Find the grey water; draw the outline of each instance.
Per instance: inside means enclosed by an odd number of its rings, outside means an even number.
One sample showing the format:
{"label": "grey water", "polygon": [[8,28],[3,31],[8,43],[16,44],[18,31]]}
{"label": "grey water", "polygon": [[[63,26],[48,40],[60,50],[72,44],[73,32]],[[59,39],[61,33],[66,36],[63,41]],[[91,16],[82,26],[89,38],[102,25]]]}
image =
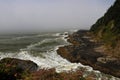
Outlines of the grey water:
{"label": "grey water", "polygon": [[16,58],[26,60],[30,60],[38,64],[39,68],[44,68],[48,69],[51,68],[55,68],[56,70],[56,72],[68,71],[72,70],[76,70],[80,68],[84,68],[87,70],[84,72],[84,76],[90,75],[90,74],[94,73],[96,75],[95,80],[120,80],[120,79],[114,77],[109,75],[104,74],[98,71],[93,70],[92,67],[82,65],[81,63],[72,63],[63,58],[59,55],[57,54],[56,50],[57,50],[59,46],[69,45],[70,43],[67,42],[65,38],[66,37],[69,35],[66,35],[72,32],[58,32],[60,33],[52,32],[48,33],[48,32],[46,33],[41,33],[23,34],[5,34],[0,35],[0,59],[7,57]]}
{"label": "grey water", "polygon": [[35,51],[43,52],[51,49],[58,45],[60,45],[64,44],[63,40],[56,35],[58,34],[47,33],[45,34],[20,34],[4,35],[0,35],[0,51],[3,52],[11,52],[15,53],[13,52],[18,52],[22,49],[26,49],[28,51],[37,52]]}

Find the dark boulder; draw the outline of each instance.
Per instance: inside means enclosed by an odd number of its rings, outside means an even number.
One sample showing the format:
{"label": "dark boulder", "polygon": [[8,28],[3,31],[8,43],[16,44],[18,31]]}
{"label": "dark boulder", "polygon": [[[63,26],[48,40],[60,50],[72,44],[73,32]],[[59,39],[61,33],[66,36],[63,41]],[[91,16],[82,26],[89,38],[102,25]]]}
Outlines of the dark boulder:
{"label": "dark boulder", "polygon": [[1,60],[0,63],[0,79],[3,80],[14,80],[23,78],[21,77],[26,75],[24,74],[28,74],[30,72],[37,71],[38,67],[37,64],[29,60],[23,60],[12,58],[5,58]]}

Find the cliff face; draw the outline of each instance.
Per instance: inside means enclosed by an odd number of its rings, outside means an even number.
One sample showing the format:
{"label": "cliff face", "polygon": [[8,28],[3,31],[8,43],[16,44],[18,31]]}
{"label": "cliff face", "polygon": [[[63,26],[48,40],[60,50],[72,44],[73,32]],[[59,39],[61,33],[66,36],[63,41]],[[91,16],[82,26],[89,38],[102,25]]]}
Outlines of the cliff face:
{"label": "cliff face", "polygon": [[98,20],[91,28],[90,30],[94,35],[96,39],[101,41],[105,43],[105,45],[109,46],[109,49],[111,49],[110,52],[111,52],[118,56],[119,55],[120,57],[120,0],[116,0],[114,4],[114,5],[111,6],[105,14],[104,16],[99,19]]}
{"label": "cliff face", "polygon": [[[92,69],[98,70],[107,74],[111,74],[112,75],[120,78],[120,0],[116,0],[113,6],[110,7],[103,17],[102,17],[91,27],[90,32],[89,34],[89,31],[86,31],[80,30],[68,36],[69,37],[68,42],[72,43],[70,44],[72,45],[63,46],[65,47],[60,47],[57,51],[58,54],[72,62],[79,62],[85,65],[89,65],[94,68]],[[104,77],[103,79],[105,79]],[[108,80],[110,80],[109,78]]]}

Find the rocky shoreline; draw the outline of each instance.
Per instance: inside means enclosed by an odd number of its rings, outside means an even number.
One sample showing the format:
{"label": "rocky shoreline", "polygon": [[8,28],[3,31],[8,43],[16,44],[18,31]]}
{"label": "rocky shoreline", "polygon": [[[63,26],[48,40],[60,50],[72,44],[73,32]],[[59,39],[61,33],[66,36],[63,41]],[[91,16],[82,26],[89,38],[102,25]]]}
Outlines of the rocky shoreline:
{"label": "rocky shoreline", "polygon": [[61,47],[57,50],[57,53],[68,60],[72,62],[76,62],[79,63],[79,62],[85,65],[88,65],[92,67],[96,70],[98,70],[104,73],[112,75],[120,78],[120,59],[110,56],[109,53],[107,56],[104,52],[104,48],[102,48],[100,47],[104,44],[100,42],[96,42],[90,37],[92,36],[88,35],[88,31],[84,30],[80,30],[76,32],[71,35],[67,36],[69,37],[68,42],[69,42],[72,44],[67,46]]}
{"label": "rocky shoreline", "polygon": [[0,80],[87,80],[92,78],[86,77],[88,78],[84,78],[81,70],[78,70],[74,72],[70,71],[68,74],[68,72],[64,72],[58,73],[56,72],[55,68],[49,69],[39,69],[38,71],[38,65],[32,61],[28,60],[22,60],[14,58],[3,58],[5,59],[1,59],[0,62]]}
{"label": "rocky shoreline", "polygon": [[[84,65],[89,65],[95,69],[105,73],[110,74],[117,77],[120,77],[120,60],[116,58],[112,57],[111,57],[108,55],[104,54],[103,48],[99,47],[99,46],[103,45],[103,43],[99,43],[94,41],[91,37],[92,36],[88,35],[88,31],[87,31],[81,30],[83,31],[79,31],[72,34],[65,38],[68,38],[68,42],[72,43],[71,44],[67,46],[61,47],[57,50],[58,54],[70,61],[72,62],[79,63],[79,62],[83,64]],[[51,69],[39,69],[38,71],[38,65],[32,61],[28,60],[22,60],[14,58],[5,58],[0,60],[0,79],[5,80],[16,80],[20,79],[25,80],[92,80],[96,79],[97,75],[96,77],[95,74],[90,74],[86,76],[84,76],[85,70],[84,68],[81,68],[76,71],[65,72],[57,73],[55,70],[55,68]],[[104,77],[101,78],[104,79]]]}

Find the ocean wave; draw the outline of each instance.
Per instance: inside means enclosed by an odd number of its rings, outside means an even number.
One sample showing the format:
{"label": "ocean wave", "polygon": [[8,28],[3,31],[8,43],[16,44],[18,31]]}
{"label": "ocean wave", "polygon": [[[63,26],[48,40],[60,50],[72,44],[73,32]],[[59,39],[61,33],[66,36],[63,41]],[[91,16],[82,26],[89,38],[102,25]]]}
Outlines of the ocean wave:
{"label": "ocean wave", "polygon": [[0,53],[0,57],[1,55],[0,59],[2,59],[6,57],[15,58],[26,60],[30,60],[36,63],[39,67],[40,68],[46,68],[47,69],[52,68],[56,68],[57,73],[58,72],[71,70],[75,69],[78,65],[73,63],[71,63],[65,59],[64,59],[55,52],[57,51],[45,52],[47,53],[42,53],[45,58],[39,57],[40,56],[35,57],[31,55],[28,51],[22,51],[18,53]]}
{"label": "ocean wave", "polygon": [[56,36],[56,37],[61,35],[61,33],[48,33],[46,34],[40,34],[36,35],[37,37],[48,36]]}
{"label": "ocean wave", "polygon": [[[35,56],[31,55],[32,54],[28,52],[30,51],[21,51],[18,53],[2,53],[1,51],[0,56],[1,56],[0,59],[2,59],[6,57],[16,58],[26,60],[30,60],[34,62],[39,65],[40,68],[56,68],[56,71],[59,72],[73,70],[77,69],[79,66],[83,67],[83,65],[79,63],[80,64],[75,63],[72,63],[63,58],[59,55],[58,55],[56,51],[60,45],[58,46],[56,46],[53,51],[48,51],[45,53],[39,53],[37,54],[42,54],[43,57],[39,56]],[[63,45],[62,45],[60,46],[65,46]]]}
{"label": "ocean wave", "polygon": [[36,36],[21,36],[19,37],[12,38],[12,40],[18,40],[28,38],[32,38]]}
{"label": "ocean wave", "polygon": [[60,42],[58,42],[58,40],[61,41],[58,39],[60,38],[57,38],[53,39],[45,39],[39,42],[32,44],[28,45],[27,48],[28,49],[30,49],[38,46],[43,47],[47,46],[51,46],[55,44],[59,45]]}
{"label": "ocean wave", "polygon": [[[43,69],[44,67],[44,69],[55,68],[58,73],[66,71],[72,71],[70,70],[74,71],[78,69],[83,68],[86,70],[84,74],[84,76],[86,76],[90,74],[92,72],[96,73],[96,75],[97,75],[99,79],[96,80],[101,80],[100,76],[101,77],[106,76],[104,75],[100,72],[95,70],[93,70],[93,68],[89,66],[85,66],[80,63],[72,63],[67,60],[63,58],[59,55],[58,55],[56,51],[59,47],[67,45],[68,43],[66,39],[66,38],[68,35],[68,33],[66,32],[62,34],[55,33],[57,34],[54,34],[54,36],[58,36],[60,37],[51,38],[47,38],[41,41],[37,42],[33,44],[28,45],[27,47],[27,49],[25,49],[26,48],[20,50],[20,52],[12,53],[6,53],[0,52],[0,59],[6,58],[7,57],[21,59],[26,60],[30,60],[36,63],[39,67],[39,69]],[[44,44],[48,44],[46,46],[48,45],[52,47],[52,50],[46,50],[46,52],[41,52],[35,53],[38,55],[36,56],[35,56],[28,51],[30,50],[26,50],[28,49],[29,49],[35,48],[35,47],[40,45],[43,46]],[[59,42],[60,44],[58,44],[53,47],[49,44],[51,43],[55,43],[53,42]],[[112,77],[112,78],[108,80],[116,80],[116,78]],[[20,39],[25,38],[25,36],[23,37],[17,39]],[[49,37],[49,34],[45,34],[48,35]],[[37,34],[36,36],[38,36]],[[52,35],[53,37],[53,34]],[[60,42],[61,40],[61,43]]]}
{"label": "ocean wave", "polygon": [[[57,54],[56,49],[58,49],[58,47],[57,47],[53,50],[55,51],[50,51],[49,53],[49,51],[45,53],[39,53],[41,54],[45,57],[44,58],[39,56],[35,56],[31,55],[28,51],[21,51],[18,53],[4,53],[0,52],[0,57],[1,55],[0,59],[6,58],[7,57],[21,59],[26,60],[30,60],[36,63],[39,67],[39,69],[46,69],[55,68],[58,73],[66,71],[76,71],[78,69],[83,68],[87,71],[84,73],[84,77],[91,74],[91,72],[94,72],[97,77],[98,75],[99,80],[101,80],[100,76],[101,77],[107,76],[106,75],[101,73],[101,72],[95,70],[94,71],[92,67],[82,65],[81,63],[72,63],[63,58],[59,55]],[[108,80],[118,80],[114,77],[112,77]]]}

